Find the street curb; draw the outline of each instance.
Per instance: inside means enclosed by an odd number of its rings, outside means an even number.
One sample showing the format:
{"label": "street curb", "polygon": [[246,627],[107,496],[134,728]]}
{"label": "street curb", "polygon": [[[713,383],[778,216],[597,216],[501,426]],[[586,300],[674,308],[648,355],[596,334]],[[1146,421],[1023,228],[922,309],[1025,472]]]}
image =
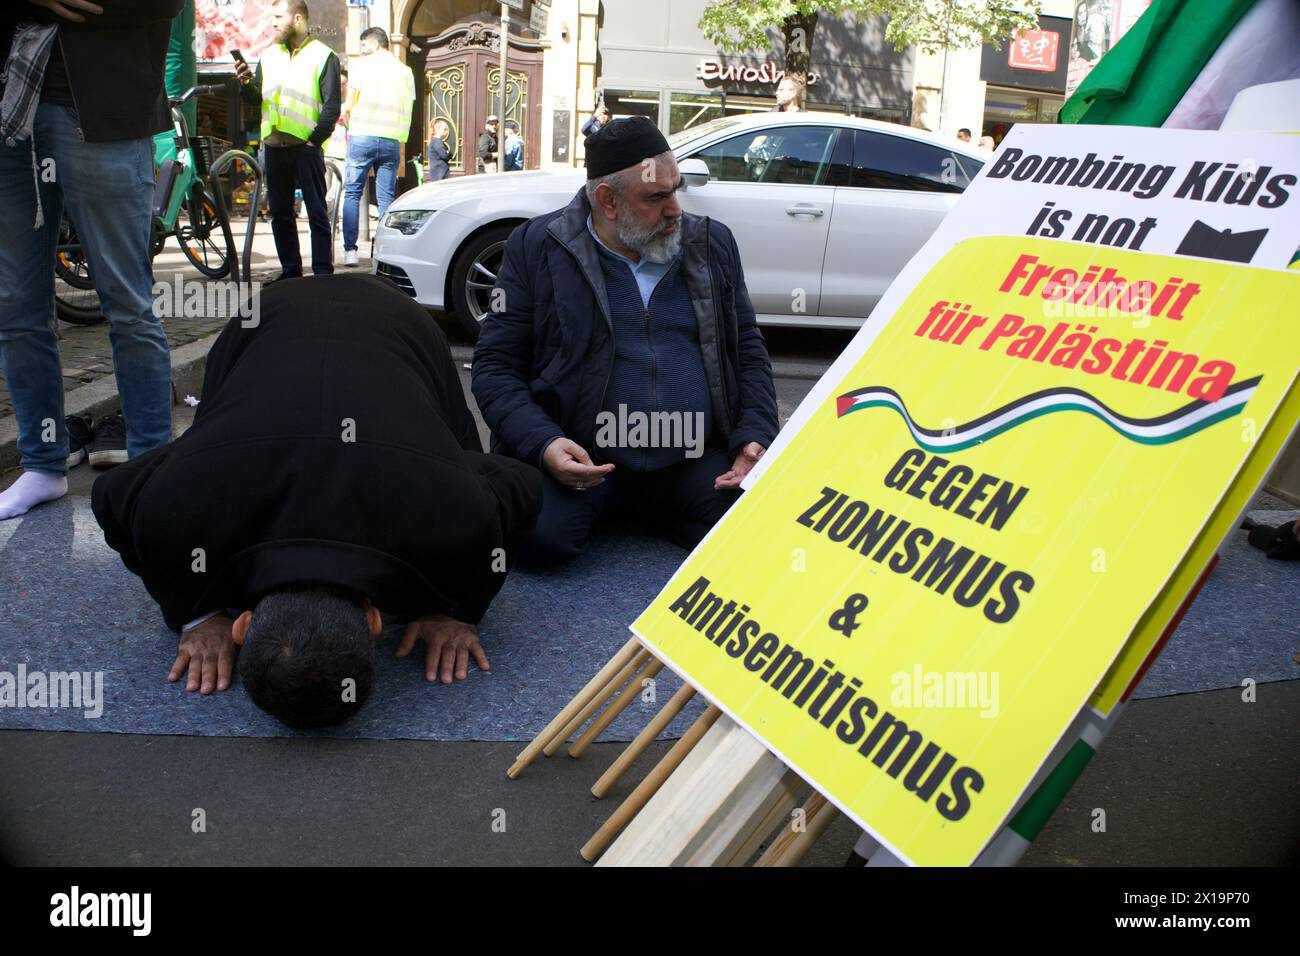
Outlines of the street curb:
{"label": "street curb", "polygon": [[[218,332],[171,350],[173,405],[180,404],[187,395],[198,396],[201,391],[207,355],[218,334]],[[109,375],[95,382],[77,388],[65,393],[65,415],[88,414],[95,417],[117,411],[120,405],[114,376]],[[20,463],[17,447],[17,422],[12,416],[6,416],[0,423],[0,471],[15,467]]]}

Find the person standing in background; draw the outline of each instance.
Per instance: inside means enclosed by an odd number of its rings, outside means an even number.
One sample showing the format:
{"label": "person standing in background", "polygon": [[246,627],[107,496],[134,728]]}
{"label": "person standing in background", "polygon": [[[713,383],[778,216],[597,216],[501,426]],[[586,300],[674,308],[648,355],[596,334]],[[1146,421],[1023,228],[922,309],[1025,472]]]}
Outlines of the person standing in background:
{"label": "person standing in background", "polygon": [[425,178],[426,182],[438,181],[447,177],[449,173],[449,168],[451,133],[449,124],[444,119],[437,119],[432,125],[428,149]]}
{"label": "person standing in background", "polygon": [[381,219],[394,198],[402,149],[408,137],[415,94],[414,76],[410,68],[391,54],[387,32],[378,27],[371,27],[362,33],[360,39],[362,54],[355,67],[343,119],[349,134],[342,221],[345,267],[358,264],[357,239],[361,199],[371,167],[375,169],[377,212]]}
{"label": "person standing in background", "polygon": [[477,146],[477,159],[480,172],[495,173],[497,169],[497,129],[498,119],[497,115],[490,115],[485,122],[484,129],[479,136]]}
{"label": "person standing in background", "polygon": [[277,37],[263,52],[255,73],[245,63],[236,64],[236,75],[244,87],[245,106],[260,110],[266,184],[273,233],[283,279],[301,277],[303,268],[294,209],[294,191],[300,189],[308,212],[313,274],[333,273],[333,245],[326,198],[324,145],[332,134],[340,114],[340,62],[332,49],[309,36],[308,9],[304,0],[277,0],[271,9]]}
{"label": "person standing in background", "polygon": [[804,112],[804,87],[797,81],[789,77],[783,77],[778,85],[776,92],[776,104],[771,111],[776,112]]}
{"label": "person standing in background", "polygon": [[513,120],[506,120],[504,126],[506,131],[505,154],[502,166],[503,171],[522,171],[524,167],[524,142],[522,136],[520,136],[517,123]]}
{"label": "person standing in background", "polygon": [[595,111],[589,119],[585,122],[581,128],[581,132],[584,138],[597,132],[610,122],[611,115],[607,107],[602,104]]}
{"label": "person standing in background", "polygon": [[[172,385],[168,342],[154,307],[151,255],[153,135],[171,125],[163,92],[168,36],[183,0],[119,0],[101,5],[87,0],[10,0],[0,13],[0,232],[0,360],[15,411],[22,475],[0,495],[0,521],[67,494],[67,469],[86,452],[107,464],[135,457],[170,441]],[[54,318],[53,261],[65,207],[76,227],[110,331],[116,382],[125,416],[107,416],[89,436],[83,419],[65,418],[63,372]],[[70,445],[69,424],[82,426],[75,446]]]}

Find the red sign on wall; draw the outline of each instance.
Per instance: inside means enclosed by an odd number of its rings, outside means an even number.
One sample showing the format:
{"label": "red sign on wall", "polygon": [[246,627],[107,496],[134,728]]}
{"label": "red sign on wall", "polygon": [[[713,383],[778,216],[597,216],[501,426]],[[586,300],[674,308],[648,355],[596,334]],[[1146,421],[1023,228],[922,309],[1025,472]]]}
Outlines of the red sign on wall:
{"label": "red sign on wall", "polygon": [[1027,30],[1018,33],[1008,49],[1008,65],[1013,68],[1049,72],[1056,70],[1060,34],[1052,31],[1036,30]]}

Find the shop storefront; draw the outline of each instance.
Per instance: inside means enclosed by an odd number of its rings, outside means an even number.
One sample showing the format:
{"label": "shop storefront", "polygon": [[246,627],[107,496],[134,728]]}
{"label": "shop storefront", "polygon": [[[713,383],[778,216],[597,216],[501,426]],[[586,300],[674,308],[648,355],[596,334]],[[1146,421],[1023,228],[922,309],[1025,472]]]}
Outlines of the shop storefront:
{"label": "shop storefront", "polygon": [[[746,55],[721,54],[697,28],[706,0],[667,0],[664,16],[648,20],[642,0],[606,0],[601,9],[599,88],[605,104],[615,116],[644,115],[670,134],[725,116],[773,109],[776,89],[782,77],[782,38],[772,30],[770,50]],[[812,62],[805,104],[808,109],[845,113],[906,124],[911,116],[912,52],[897,52],[884,41],[884,21],[820,18],[812,42]]]}
{"label": "shop storefront", "polygon": [[1018,123],[1054,123],[1064,102],[1071,39],[1072,21],[1068,18],[1041,16],[1037,30],[1024,31],[1000,50],[986,44],[981,53],[980,79],[987,84],[980,135],[992,136],[996,144],[1000,142],[1012,126]]}

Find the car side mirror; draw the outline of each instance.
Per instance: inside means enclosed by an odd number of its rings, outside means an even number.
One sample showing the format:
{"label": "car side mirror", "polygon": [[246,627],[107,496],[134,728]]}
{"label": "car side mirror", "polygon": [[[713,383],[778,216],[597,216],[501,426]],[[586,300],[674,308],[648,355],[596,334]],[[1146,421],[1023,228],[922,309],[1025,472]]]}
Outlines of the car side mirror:
{"label": "car side mirror", "polygon": [[704,186],[708,183],[710,176],[708,167],[703,160],[696,158],[690,158],[682,161],[679,165],[679,171],[683,179],[685,188],[699,188]]}

